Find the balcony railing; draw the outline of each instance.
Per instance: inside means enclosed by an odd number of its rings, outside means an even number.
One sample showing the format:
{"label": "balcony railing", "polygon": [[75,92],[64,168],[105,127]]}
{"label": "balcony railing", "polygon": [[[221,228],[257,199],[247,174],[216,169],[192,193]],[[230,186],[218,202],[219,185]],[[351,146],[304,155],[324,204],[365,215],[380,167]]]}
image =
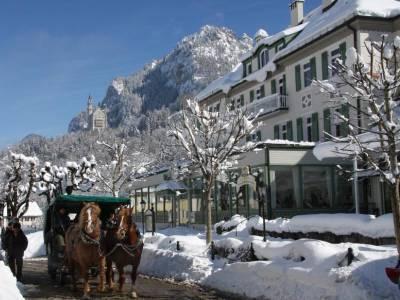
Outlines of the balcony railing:
{"label": "balcony railing", "polygon": [[[287,101],[287,95],[275,94],[273,94],[260,99],[257,99],[253,102],[247,105],[247,111],[251,113],[256,113],[260,112],[260,116],[272,113],[281,110],[288,110]],[[259,111],[262,110],[261,112]]]}

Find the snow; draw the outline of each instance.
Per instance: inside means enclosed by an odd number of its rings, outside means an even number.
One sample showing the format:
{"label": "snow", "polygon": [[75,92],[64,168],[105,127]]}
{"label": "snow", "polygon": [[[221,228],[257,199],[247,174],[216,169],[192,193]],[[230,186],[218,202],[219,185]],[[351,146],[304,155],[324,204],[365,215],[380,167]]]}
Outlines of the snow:
{"label": "snow", "polygon": [[[350,243],[334,244],[316,240],[303,239],[295,241],[269,238],[265,243],[260,236],[249,236],[249,228],[259,223],[259,216],[248,221],[237,215],[229,221],[236,224],[241,221],[237,229],[218,235],[214,234],[213,238],[216,247],[227,249],[228,254],[227,258],[216,256],[215,261],[211,260],[209,250],[206,245],[204,232],[185,227],[169,228],[158,233],[154,236],[146,235],[144,249],[139,271],[143,274],[180,281],[193,282],[208,287],[242,296],[257,298],[282,299],[398,299],[398,288],[388,280],[384,273],[384,268],[396,264],[397,252],[394,246],[376,246]],[[234,259],[240,251],[249,247],[252,242],[255,254],[260,261],[246,262],[235,262]],[[333,222],[326,222],[328,216],[319,216],[318,220],[325,218],[325,222],[336,224],[332,227],[340,228],[340,221],[346,223],[348,227],[357,226],[357,221],[351,221],[349,217],[344,221],[343,217],[332,215]],[[352,248],[357,259],[348,267],[344,260],[348,247]],[[385,228],[389,215],[381,218],[376,218],[373,225],[379,228],[383,223]],[[373,222],[371,216],[364,216],[358,220],[367,224]],[[307,219],[309,224],[314,223],[316,217],[312,216]],[[298,222],[299,226],[306,226],[306,216],[303,222]],[[176,245],[179,240],[181,248],[177,250]]]}
{"label": "snow", "polygon": [[327,32],[336,28],[352,18],[356,16],[364,16],[388,18],[400,15],[400,5],[398,0],[383,0],[379,1],[373,0],[338,0],[336,4],[331,7],[328,11],[324,12],[322,6],[318,7],[306,16],[304,20],[307,24],[304,29],[286,48],[279,52],[275,58],[276,60],[294,51],[304,45],[314,40]]}
{"label": "snow", "polygon": [[43,215],[43,213],[38,204],[36,201],[31,201],[33,202],[29,202],[29,207],[27,211],[24,215],[24,217],[39,217]]}
{"label": "snow", "polygon": [[0,284],[0,300],[15,300],[24,299],[19,290],[17,286],[17,282],[16,279],[12,274],[8,266],[5,265],[3,261],[0,261],[0,279],[1,277]]}
{"label": "snow", "polygon": [[[290,240],[269,238],[265,243],[261,237],[249,235],[250,228],[260,226],[262,219],[257,216],[248,220],[238,214],[226,222],[219,222],[213,226],[238,227],[234,230],[218,235],[213,232],[213,239],[216,247],[226,249],[228,254],[226,258],[216,256],[216,260],[211,260],[209,249],[206,245],[204,232],[188,227],[167,228],[158,232],[153,236],[145,233],[145,245],[139,269],[139,273],[160,278],[193,283],[246,297],[276,299],[297,299],[301,300],[316,299],[398,299],[398,287],[389,281],[384,272],[385,267],[395,266],[397,259],[397,251],[393,245],[381,246],[348,243],[334,244],[312,239]],[[316,215],[297,216],[289,220],[279,219],[267,221],[267,229],[283,230],[289,228],[295,231],[316,231],[320,232],[328,230],[338,233],[360,232],[375,237],[393,236],[393,223],[390,214],[376,218],[368,215],[340,214],[318,214]],[[25,254],[25,258],[44,255],[43,232],[39,231],[28,235],[29,247]],[[250,247],[251,242],[258,261],[241,262],[237,259],[240,253]],[[349,247],[353,249],[356,259],[349,267],[346,263],[345,256]],[[7,284],[8,289],[16,284]],[[181,247],[177,251],[177,242]],[[3,265],[0,261],[0,273]]]}
{"label": "snow", "polygon": [[235,66],[231,72],[219,78],[212,82],[196,96],[196,99],[201,100],[209,96],[210,95],[222,90],[225,94],[226,93],[230,90],[231,86],[242,78],[243,72],[243,67],[242,63],[240,63]]}
{"label": "snow", "polygon": [[[353,233],[359,233],[365,236],[373,238],[394,237],[394,233],[393,218],[392,214],[387,214],[377,217],[371,215],[353,214],[346,214],[340,213],[338,214],[325,214],[299,215],[289,219],[280,218],[266,221],[266,227],[267,231],[282,232],[301,232],[305,233],[310,232],[316,232],[320,233],[327,232],[331,232],[337,235],[349,235]],[[259,230],[263,229],[262,219],[260,218],[254,227]]]}
{"label": "snow", "polygon": [[46,254],[45,246],[44,244],[43,231],[38,231],[28,234],[27,233],[28,245],[28,246],[24,253],[24,259],[45,256]]}
{"label": "snow", "polygon": [[[262,68],[243,78],[243,70],[242,63],[240,63],[229,73],[213,82],[198,94],[195,98],[200,101],[211,95],[221,91],[226,93],[235,85],[243,81],[250,81],[255,80],[262,83],[266,78],[266,71],[273,72],[276,70],[276,62],[281,58],[309,43],[326,33],[336,28],[352,18],[356,16],[364,16],[388,18],[394,17],[400,15],[400,5],[398,0],[384,0],[380,1],[372,0],[338,0],[329,10],[323,12],[322,5],[312,11],[304,18],[304,22],[299,25],[285,29],[271,36],[268,36],[258,41],[253,48],[241,57],[242,62],[247,59],[253,56],[254,54],[261,45],[271,45],[280,39],[294,34],[299,33],[294,40],[290,42],[287,46],[270,59],[270,63]],[[385,54],[386,57],[393,55],[388,48]],[[394,43],[397,48],[400,44],[400,40],[395,39]],[[355,61],[353,56],[351,62]]]}

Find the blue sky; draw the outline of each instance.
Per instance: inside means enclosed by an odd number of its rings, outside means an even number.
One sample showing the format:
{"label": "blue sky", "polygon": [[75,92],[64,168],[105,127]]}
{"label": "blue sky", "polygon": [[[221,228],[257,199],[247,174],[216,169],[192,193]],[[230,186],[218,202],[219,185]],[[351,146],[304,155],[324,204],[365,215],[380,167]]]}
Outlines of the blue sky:
{"label": "blue sky", "polygon": [[[198,31],[201,26],[208,24],[230,27],[239,35],[246,33],[252,36],[258,28],[264,28],[271,34],[284,28],[290,23],[289,0],[179,0],[49,0],[5,0],[1,2],[0,13],[0,147],[4,147],[19,140],[31,132],[47,136],[57,136],[66,132],[69,121],[80,111],[85,108],[86,100],[90,93],[98,102],[103,99],[108,85],[114,77],[132,74],[153,59],[163,57],[186,35]],[[314,8],[323,0],[306,0],[306,12]]]}

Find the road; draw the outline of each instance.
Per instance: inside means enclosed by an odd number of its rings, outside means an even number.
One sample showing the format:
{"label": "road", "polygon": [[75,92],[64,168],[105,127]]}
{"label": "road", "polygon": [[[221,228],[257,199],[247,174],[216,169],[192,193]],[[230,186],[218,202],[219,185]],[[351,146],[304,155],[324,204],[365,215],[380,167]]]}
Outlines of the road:
{"label": "road", "polygon": [[[78,285],[79,292],[73,292],[71,284],[68,283],[64,286],[60,286],[50,280],[47,274],[47,260],[43,258],[24,261],[23,277],[23,281],[25,288],[25,299],[80,299],[82,295],[81,292],[81,284]],[[234,299],[231,297],[225,297],[214,291],[208,291],[194,285],[172,283],[156,279],[139,276],[136,283],[139,297],[139,299],[213,299],[213,300]],[[123,293],[114,292],[100,293],[96,292],[96,287],[97,281],[91,281],[91,289],[92,287],[91,299],[128,299],[128,293],[130,286],[129,280],[127,277],[127,284],[125,284]]]}

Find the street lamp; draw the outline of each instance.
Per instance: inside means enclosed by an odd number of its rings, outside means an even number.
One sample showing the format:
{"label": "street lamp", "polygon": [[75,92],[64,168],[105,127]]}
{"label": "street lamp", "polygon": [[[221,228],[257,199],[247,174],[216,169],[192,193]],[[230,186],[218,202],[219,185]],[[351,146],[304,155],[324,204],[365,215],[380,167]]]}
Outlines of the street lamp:
{"label": "street lamp", "polygon": [[144,213],[146,205],[146,202],[142,199],[140,203],[141,207],[142,215],[142,221],[143,237],[145,233],[145,222]]}

